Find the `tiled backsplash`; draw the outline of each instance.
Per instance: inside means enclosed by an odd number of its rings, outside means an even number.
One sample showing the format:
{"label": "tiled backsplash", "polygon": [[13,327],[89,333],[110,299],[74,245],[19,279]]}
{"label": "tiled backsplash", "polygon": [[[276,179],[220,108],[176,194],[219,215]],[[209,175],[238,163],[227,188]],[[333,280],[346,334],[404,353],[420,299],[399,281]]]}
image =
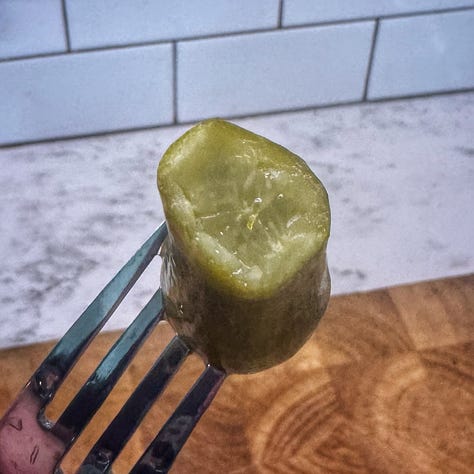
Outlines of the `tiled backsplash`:
{"label": "tiled backsplash", "polygon": [[52,0],[32,1],[4,0],[0,2],[0,145],[4,145],[193,121],[213,116],[231,117],[335,104],[433,93],[474,88],[474,0],[321,0],[241,0],[164,0],[152,2],[144,0]]}
{"label": "tiled backsplash", "polygon": [[192,121],[211,116],[228,116],[254,114],[262,112],[300,108],[319,104],[360,100],[364,89],[364,82],[374,26],[372,21],[329,26],[301,28],[248,35],[239,35],[182,42],[177,44],[177,117],[179,121]]}

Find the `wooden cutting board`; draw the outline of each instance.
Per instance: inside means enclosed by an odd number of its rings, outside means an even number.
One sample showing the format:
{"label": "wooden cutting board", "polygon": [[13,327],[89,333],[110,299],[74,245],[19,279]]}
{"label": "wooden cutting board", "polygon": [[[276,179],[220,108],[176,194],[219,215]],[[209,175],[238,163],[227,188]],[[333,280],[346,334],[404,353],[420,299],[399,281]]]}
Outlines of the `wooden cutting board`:
{"label": "wooden cutting board", "polygon": [[[296,356],[282,365],[255,375],[229,377],[185,446],[172,471],[176,473],[301,473],[450,473],[474,473],[474,275],[464,277],[421,283],[365,293],[334,297],[316,333]],[[164,323],[158,327],[109,397],[106,403],[63,462],[66,472],[72,472],[99,434],[102,427],[114,416],[171,336],[170,328]],[[115,466],[115,473],[125,473],[152,439],[167,416],[204,367],[197,357],[192,356],[148,416]],[[39,344],[0,352],[0,414],[4,411],[53,344]],[[116,338],[118,333],[107,333],[99,337],[76,367],[47,412],[53,418],[57,416]]]}

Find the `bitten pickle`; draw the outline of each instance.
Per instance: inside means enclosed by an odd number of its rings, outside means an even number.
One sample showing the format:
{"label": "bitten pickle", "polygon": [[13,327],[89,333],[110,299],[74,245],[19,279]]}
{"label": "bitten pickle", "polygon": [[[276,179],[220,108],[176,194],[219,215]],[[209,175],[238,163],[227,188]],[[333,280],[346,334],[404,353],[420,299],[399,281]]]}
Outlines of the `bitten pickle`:
{"label": "bitten pickle", "polygon": [[248,373],[266,369],[291,357],[304,343],[314,330],[327,305],[330,291],[330,282],[326,259],[326,247],[330,229],[330,210],[326,189],[303,160],[288,150],[258,135],[225,121],[215,119],[198,123],[168,148],[158,166],[158,185],[168,226],[169,234],[161,249],[162,265],[161,284],[165,299],[166,318],[180,336],[208,362],[231,373]]}

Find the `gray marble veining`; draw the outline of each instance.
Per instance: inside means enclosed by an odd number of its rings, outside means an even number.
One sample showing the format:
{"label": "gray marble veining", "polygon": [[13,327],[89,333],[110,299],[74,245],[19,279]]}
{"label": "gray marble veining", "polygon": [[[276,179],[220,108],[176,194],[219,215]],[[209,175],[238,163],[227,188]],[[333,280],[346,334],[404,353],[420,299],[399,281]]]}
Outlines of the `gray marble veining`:
{"label": "gray marble veining", "polygon": [[[474,272],[474,219],[472,213],[474,192],[474,93],[331,108],[242,119],[235,122],[280,143],[306,159],[328,189],[331,201],[333,223],[328,255],[335,294],[466,273]],[[163,215],[155,181],[156,166],[163,151],[188,127],[178,126],[145,131],[32,145],[0,150],[0,248],[2,263],[0,270],[0,348],[60,337],[103,286],[161,222]],[[108,328],[119,328],[128,324],[159,282],[159,263],[158,258],[109,323]]]}

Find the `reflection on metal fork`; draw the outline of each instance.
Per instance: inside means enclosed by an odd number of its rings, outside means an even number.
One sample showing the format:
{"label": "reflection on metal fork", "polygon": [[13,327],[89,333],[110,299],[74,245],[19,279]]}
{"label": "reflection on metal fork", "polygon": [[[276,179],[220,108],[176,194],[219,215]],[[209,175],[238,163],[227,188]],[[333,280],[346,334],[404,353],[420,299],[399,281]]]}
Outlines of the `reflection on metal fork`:
{"label": "reflection on metal fork", "polygon": [[[155,400],[162,392],[172,377],[179,368],[189,352],[188,348],[177,335],[168,345],[145,377],[91,450],[81,467],[80,473],[84,474],[89,472],[106,473]],[[95,470],[91,471],[92,466]]]}
{"label": "reflection on metal fork", "polygon": [[148,474],[167,473],[171,467],[175,459],[195,426],[216,395],[226,376],[225,372],[208,365],[197,381],[165,424],[131,472],[131,474]]}
{"label": "reflection on metal fork", "polygon": [[[0,474],[47,474],[60,471],[58,466],[61,460],[104,401],[140,346],[164,314],[161,289],[156,292],[134,321],[120,337],[76,396],[55,423],[45,419],[44,410],[80,356],[100,330],[159,250],[167,234],[166,224],[163,223],[93,301],[41,364],[0,422]],[[161,355],[119,413],[94,446],[78,471],[82,474],[109,472],[113,462],[137,427],[155,399],[159,396],[191,350],[177,335]],[[197,422],[214,397],[227,374],[208,365],[200,378],[186,396],[145,453],[133,469],[133,473],[154,473],[167,472]]]}

